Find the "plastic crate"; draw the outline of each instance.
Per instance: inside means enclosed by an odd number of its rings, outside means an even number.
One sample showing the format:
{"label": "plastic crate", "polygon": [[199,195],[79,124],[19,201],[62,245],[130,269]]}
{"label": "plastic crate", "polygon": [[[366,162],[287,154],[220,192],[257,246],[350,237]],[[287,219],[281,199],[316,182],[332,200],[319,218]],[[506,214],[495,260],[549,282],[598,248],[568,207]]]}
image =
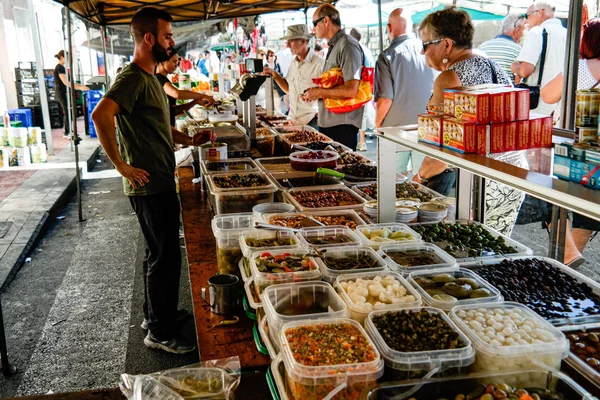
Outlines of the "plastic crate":
{"label": "plastic crate", "polygon": [[29,109],[13,109],[7,111],[11,121],[21,121],[21,126],[26,128],[34,126],[33,125],[32,111]]}

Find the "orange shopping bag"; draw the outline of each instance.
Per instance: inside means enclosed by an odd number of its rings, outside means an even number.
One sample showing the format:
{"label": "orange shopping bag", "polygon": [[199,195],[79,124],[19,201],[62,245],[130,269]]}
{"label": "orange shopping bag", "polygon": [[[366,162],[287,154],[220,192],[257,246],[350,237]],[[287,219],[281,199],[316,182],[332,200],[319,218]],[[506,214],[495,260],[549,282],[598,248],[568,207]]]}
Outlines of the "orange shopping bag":
{"label": "orange shopping bag", "polygon": [[[350,112],[358,109],[371,100],[373,96],[374,76],[374,68],[363,67],[361,73],[361,78],[357,95],[355,98],[337,99],[324,99],[325,108],[334,113],[339,114]],[[312,82],[323,88],[331,88],[343,84],[343,76],[340,68],[336,67],[323,73],[319,78],[314,78]]]}

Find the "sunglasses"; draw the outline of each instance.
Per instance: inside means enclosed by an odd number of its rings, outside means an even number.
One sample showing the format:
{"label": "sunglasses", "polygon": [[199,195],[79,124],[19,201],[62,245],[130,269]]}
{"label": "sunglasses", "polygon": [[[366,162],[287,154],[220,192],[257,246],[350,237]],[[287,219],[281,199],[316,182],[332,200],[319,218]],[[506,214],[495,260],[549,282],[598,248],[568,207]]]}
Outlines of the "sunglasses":
{"label": "sunglasses", "polygon": [[423,52],[426,52],[428,47],[429,46],[435,44],[441,43],[444,39],[442,38],[443,39],[431,40],[433,41],[422,42],[423,50]]}
{"label": "sunglasses", "polygon": [[522,14],[522,18],[527,19],[528,19],[529,16],[539,11],[546,10],[544,9],[536,9],[538,10],[533,10],[530,12],[529,12]]}
{"label": "sunglasses", "polygon": [[322,17],[318,19],[313,21],[313,25],[315,28],[318,24],[320,22],[325,18],[327,17],[325,16],[323,17]]}

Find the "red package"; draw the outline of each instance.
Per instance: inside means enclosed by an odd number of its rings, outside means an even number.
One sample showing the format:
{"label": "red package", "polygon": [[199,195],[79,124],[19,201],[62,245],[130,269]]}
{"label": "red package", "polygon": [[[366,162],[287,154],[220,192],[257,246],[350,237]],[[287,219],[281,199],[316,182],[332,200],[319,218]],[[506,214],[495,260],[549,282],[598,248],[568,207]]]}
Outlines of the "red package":
{"label": "red package", "polygon": [[516,145],[517,150],[524,150],[530,148],[529,131],[529,123],[528,119],[523,121],[517,121],[516,124],[517,134]]}
{"label": "red package", "polygon": [[441,115],[433,114],[418,114],[418,140],[440,146],[442,145],[442,132],[443,120]]}
{"label": "red package", "polygon": [[540,118],[529,119],[529,148],[537,148],[541,147],[542,141],[542,119]]}
{"label": "red package", "polygon": [[520,121],[529,119],[530,101],[530,93],[528,89],[513,88],[513,90],[516,94],[516,120]]}
{"label": "red package", "polygon": [[499,123],[503,123],[505,120],[505,95],[504,91],[492,91],[489,93],[490,97],[490,121],[492,124]]}
{"label": "red package", "polygon": [[542,118],[542,124],[541,143],[541,147],[552,147],[553,144],[552,141],[553,117],[551,115],[546,117]]}
{"label": "red package", "polygon": [[444,103],[443,112],[446,116],[455,117],[455,93],[459,91],[458,89],[444,89]]}
{"label": "red package", "polygon": [[478,125],[474,122],[470,121],[460,120],[453,118],[444,118],[442,130],[443,132],[443,147],[458,151],[464,153],[473,153],[477,151],[477,139],[479,130],[485,130],[486,125]]}
{"label": "red package", "polygon": [[517,149],[517,122],[509,122],[504,124],[504,151],[513,151]]}
{"label": "red package", "polygon": [[487,124],[486,129],[478,129],[477,132],[476,153],[481,155],[485,155],[488,154],[489,144],[487,138],[488,140],[489,130],[489,124],[488,126]]}
{"label": "red package", "polygon": [[490,97],[488,93],[484,93],[477,91],[462,91],[460,92],[456,92],[454,97],[455,105],[455,115],[457,119],[462,119],[482,124],[486,124],[490,122]]}
{"label": "red package", "polygon": [[490,141],[489,139],[490,144],[489,149],[490,153],[499,153],[504,152],[504,124],[498,124],[494,125],[490,125]]}

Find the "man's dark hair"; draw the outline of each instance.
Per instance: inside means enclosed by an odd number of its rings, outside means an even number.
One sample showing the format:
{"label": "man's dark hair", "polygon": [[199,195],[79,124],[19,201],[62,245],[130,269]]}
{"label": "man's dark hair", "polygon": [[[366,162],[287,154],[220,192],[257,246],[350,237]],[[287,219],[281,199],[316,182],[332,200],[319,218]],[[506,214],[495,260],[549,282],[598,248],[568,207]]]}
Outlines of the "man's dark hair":
{"label": "man's dark hair", "polygon": [[209,50],[205,50],[204,53],[206,56],[208,54],[209,56],[210,52]]}
{"label": "man's dark hair", "polygon": [[[341,20],[339,12],[333,5],[329,4],[325,4],[325,5],[320,6],[318,17],[320,18],[329,17],[330,21],[337,27],[341,27]],[[312,17],[315,19],[317,18]]]}
{"label": "man's dark hair", "polygon": [[167,22],[172,22],[173,20],[170,14],[163,10],[152,7],[145,7],[136,12],[131,21],[130,26],[131,35],[133,36],[135,43],[139,43],[143,41],[143,38],[146,33],[150,32],[156,37],[158,34],[158,20],[163,20]]}
{"label": "man's dark hair", "polygon": [[361,33],[356,29],[354,28],[353,27],[350,31],[349,35],[353,37],[355,39],[360,42],[360,41],[362,37]]}

